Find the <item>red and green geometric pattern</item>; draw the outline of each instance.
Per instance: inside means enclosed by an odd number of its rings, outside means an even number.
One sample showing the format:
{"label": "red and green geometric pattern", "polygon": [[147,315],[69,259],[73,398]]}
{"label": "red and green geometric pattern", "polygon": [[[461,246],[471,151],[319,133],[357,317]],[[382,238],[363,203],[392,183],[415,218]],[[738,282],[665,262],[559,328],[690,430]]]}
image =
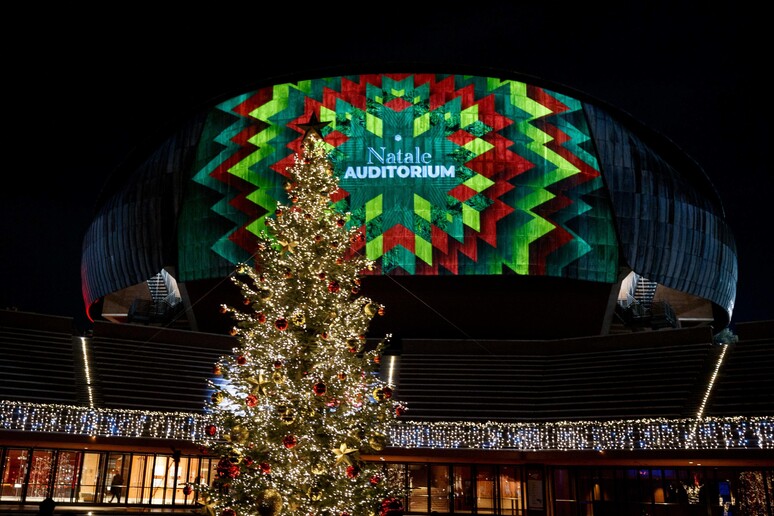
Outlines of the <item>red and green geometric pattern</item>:
{"label": "red and green geometric pattern", "polygon": [[[182,279],[200,277],[208,259],[235,264],[251,256],[265,218],[273,216],[277,203],[286,201],[285,176],[309,126],[314,124],[326,141],[341,188],[335,200],[353,215],[349,223],[360,228],[365,238],[352,248],[377,262],[376,274],[452,275],[509,274],[552,276],[615,283],[619,255],[610,206],[580,100],[522,82],[485,77],[436,74],[376,74],[323,78],[267,87],[223,102],[213,111],[199,146],[199,161],[192,177],[200,195],[190,194],[187,201],[199,204],[196,221],[181,221],[186,230],[180,241],[181,264],[198,264],[179,271]],[[207,235],[204,243],[196,235]]]}

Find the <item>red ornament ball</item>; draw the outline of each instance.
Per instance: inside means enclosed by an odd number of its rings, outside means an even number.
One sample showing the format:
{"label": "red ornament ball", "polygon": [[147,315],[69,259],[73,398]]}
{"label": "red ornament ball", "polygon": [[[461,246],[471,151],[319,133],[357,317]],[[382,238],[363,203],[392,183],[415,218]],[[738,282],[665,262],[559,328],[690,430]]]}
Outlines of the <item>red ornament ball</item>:
{"label": "red ornament ball", "polygon": [[275,321],[275,326],[278,330],[283,331],[287,329],[288,327],[288,322],[285,318],[280,318]]}
{"label": "red ornament ball", "polygon": [[351,465],[347,467],[346,472],[348,478],[352,478],[352,479],[356,478],[359,474],[361,469],[356,466],[352,465]]}
{"label": "red ornament ball", "polygon": [[283,362],[280,360],[276,360],[274,363],[274,368],[277,369],[281,368],[283,366]]}
{"label": "red ornament ball", "polygon": [[231,509],[223,509],[225,510],[221,511],[220,516],[237,516],[237,514],[235,510]]}
{"label": "red ornament ball", "polygon": [[189,496],[192,492],[193,490],[191,486],[189,485],[185,485],[183,489],[183,493],[185,496]]}
{"label": "red ornament ball", "polygon": [[256,319],[257,319],[259,323],[265,323],[266,319],[266,315],[264,313],[260,312],[259,311],[256,315]]}
{"label": "red ornament ball", "polygon": [[316,395],[321,396],[319,395],[324,395],[327,389],[327,388],[324,382],[320,381],[313,386],[313,391]]}
{"label": "red ornament ball", "polygon": [[377,485],[381,481],[381,477],[377,475],[373,475],[369,480],[371,485]]}
{"label": "red ornament ball", "polygon": [[211,436],[215,436],[217,433],[217,427],[214,425],[208,425],[206,429],[206,431],[207,435]]}
{"label": "red ornament ball", "polygon": [[399,417],[405,414],[405,409],[403,406],[399,405],[395,408],[395,412],[396,416],[400,416]]}
{"label": "red ornament ball", "polygon": [[240,365],[244,365],[247,363],[247,359],[244,355],[240,355],[237,359],[237,363]]}
{"label": "red ornament ball", "polygon": [[245,401],[248,407],[252,407],[256,406],[258,399],[254,394],[251,394],[247,396]]}
{"label": "red ornament ball", "polygon": [[266,462],[262,462],[261,464],[260,462],[260,469],[262,473],[266,474],[270,474],[271,472],[271,466],[270,464]]}
{"label": "red ornament ball", "polygon": [[340,288],[340,286],[339,282],[334,280],[334,281],[329,282],[328,287],[329,292],[334,293],[335,293],[339,292]]}
{"label": "red ornament ball", "polygon": [[220,478],[227,479],[234,478],[239,475],[239,468],[228,459],[224,458],[217,463],[216,469],[217,473]]}
{"label": "red ornament ball", "polygon": [[290,449],[294,448],[297,444],[297,438],[293,435],[292,434],[284,437],[282,442],[284,446],[288,449]]}
{"label": "red ornament ball", "polygon": [[385,399],[390,399],[392,396],[393,392],[391,388],[387,386],[385,386],[382,390]]}

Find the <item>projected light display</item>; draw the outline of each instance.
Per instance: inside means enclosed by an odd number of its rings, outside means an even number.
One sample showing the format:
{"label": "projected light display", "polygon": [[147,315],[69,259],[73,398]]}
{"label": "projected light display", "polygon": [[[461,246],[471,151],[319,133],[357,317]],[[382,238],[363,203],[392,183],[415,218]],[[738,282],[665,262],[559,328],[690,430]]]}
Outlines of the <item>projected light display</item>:
{"label": "projected light display", "polygon": [[473,76],[430,74],[382,74],[332,77],[266,87],[222,102],[211,112],[198,147],[198,158],[179,221],[180,280],[207,278],[215,268],[250,260],[265,218],[274,216],[277,203],[287,201],[286,173],[306,131],[315,129],[325,138],[341,188],[332,198],[353,215],[348,224],[359,227],[364,238],[350,245],[377,263],[376,274],[449,275],[488,275],[511,274],[561,277],[604,282],[616,282],[618,251],[610,207],[580,100],[522,82]]}

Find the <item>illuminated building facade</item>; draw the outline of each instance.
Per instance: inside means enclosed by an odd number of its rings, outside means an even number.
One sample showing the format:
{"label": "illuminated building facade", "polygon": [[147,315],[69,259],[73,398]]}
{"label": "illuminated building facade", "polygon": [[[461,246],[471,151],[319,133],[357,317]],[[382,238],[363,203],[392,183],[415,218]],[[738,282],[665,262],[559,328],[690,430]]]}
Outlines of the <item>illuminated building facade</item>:
{"label": "illuminated building facade", "polygon": [[44,323],[19,314],[4,315],[6,348],[33,341],[70,355],[71,374],[60,375],[64,384],[35,392],[21,379],[2,397],[3,502],[18,503],[70,484],[79,486],[59,495],[62,503],[101,503],[110,470],[121,469],[129,480],[123,504],[193,506],[186,485],[211,479],[212,460],[191,444],[208,423],[202,407],[213,362],[233,344],[217,305],[236,299],[227,278],[238,264],[254,260],[258,231],[286,198],[285,173],[310,126],[323,135],[342,188],[333,201],[348,211],[365,238],[350,244],[378,265],[363,281],[363,293],[388,307],[369,335],[395,334],[395,345],[381,365],[408,411],[380,460],[401,473],[409,493],[404,501],[407,514],[452,513],[541,515],[600,514],[686,514],[697,507],[716,515],[732,509],[772,514],[774,418],[770,372],[774,333],[770,322],[744,324],[727,334],[736,295],[737,251],[718,196],[700,167],[672,144],[617,110],[579,93],[518,77],[402,72],[301,78],[255,86],[196,113],[151,152],[109,180],[98,214],[84,239],[82,277],[85,307],[96,323],[89,337],[28,333]]}

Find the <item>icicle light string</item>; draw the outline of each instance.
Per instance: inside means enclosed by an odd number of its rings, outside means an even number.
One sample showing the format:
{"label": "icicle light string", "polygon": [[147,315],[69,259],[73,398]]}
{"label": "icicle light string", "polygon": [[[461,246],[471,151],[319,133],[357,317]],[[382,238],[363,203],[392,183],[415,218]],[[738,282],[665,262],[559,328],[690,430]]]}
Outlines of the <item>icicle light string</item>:
{"label": "icicle light string", "polygon": [[[533,451],[673,450],[682,449],[711,450],[734,449],[774,449],[774,417],[739,417],[691,419],[642,419],[638,420],[522,423],[486,422],[425,422],[403,421],[390,426],[390,446],[398,448],[506,450]],[[136,438],[184,439],[189,440],[206,439],[210,418],[203,414],[102,409],[74,406],[0,401],[0,430],[71,434],[70,435]]]}

